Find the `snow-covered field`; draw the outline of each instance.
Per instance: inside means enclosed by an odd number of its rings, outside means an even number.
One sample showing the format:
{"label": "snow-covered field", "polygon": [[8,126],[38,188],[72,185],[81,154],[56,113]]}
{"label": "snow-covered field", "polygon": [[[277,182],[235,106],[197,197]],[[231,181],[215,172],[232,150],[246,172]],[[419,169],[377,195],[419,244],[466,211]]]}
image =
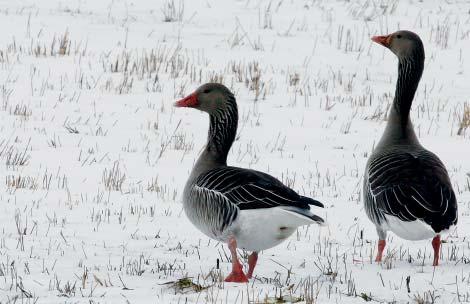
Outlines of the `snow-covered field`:
{"label": "snow-covered field", "polygon": [[[261,0],[257,1],[179,0],[31,1],[0,1],[0,170],[0,303],[360,303],[366,301],[396,303],[447,303],[470,302],[470,3],[466,1],[362,0],[339,1]],[[329,227],[303,227],[285,243],[261,254],[254,278],[249,284],[225,284],[222,279],[230,270],[227,248],[203,235],[187,221],[180,202],[183,185],[207,137],[208,117],[199,111],[173,108],[171,103],[209,81],[222,82],[234,91],[240,108],[239,136],[229,156],[229,163],[268,172],[303,194],[326,203],[321,215],[328,219]],[[393,98],[397,67],[396,58],[390,51],[369,41],[372,35],[389,33],[399,29],[410,29],[421,35],[426,49],[425,71],[412,108],[412,120],[423,144],[441,157],[448,169],[459,203],[459,226],[444,237],[441,266],[432,268],[430,241],[408,242],[389,234],[385,263],[378,265],[373,261],[377,240],[375,229],[364,214],[361,189],[364,164],[386,123],[386,113]]]}

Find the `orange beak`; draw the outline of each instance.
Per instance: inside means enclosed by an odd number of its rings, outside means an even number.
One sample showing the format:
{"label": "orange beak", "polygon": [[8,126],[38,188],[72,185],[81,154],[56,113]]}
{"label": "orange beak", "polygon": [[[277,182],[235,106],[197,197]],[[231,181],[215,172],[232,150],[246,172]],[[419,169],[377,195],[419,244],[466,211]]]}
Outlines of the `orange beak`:
{"label": "orange beak", "polygon": [[386,35],[384,36],[373,36],[371,39],[371,40],[388,48],[389,46],[390,48],[391,39],[391,35]]}
{"label": "orange beak", "polygon": [[175,102],[174,106],[177,107],[194,107],[198,105],[198,102],[196,93],[192,93],[186,97],[176,102]]}

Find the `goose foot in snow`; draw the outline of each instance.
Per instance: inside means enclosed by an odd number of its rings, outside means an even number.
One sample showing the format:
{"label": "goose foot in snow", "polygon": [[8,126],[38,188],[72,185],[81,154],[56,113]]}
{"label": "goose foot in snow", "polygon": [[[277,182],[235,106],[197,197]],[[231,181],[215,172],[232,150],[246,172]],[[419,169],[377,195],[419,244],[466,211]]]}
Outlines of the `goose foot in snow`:
{"label": "goose foot in snow", "polygon": [[233,238],[230,238],[228,242],[228,246],[230,250],[232,258],[232,272],[226,277],[224,281],[226,282],[243,283],[247,283],[248,279],[244,273],[243,270],[242,266],[239,261],[238,258],[236,250],[237,248],[237,244],[236,239],[232,237]]}

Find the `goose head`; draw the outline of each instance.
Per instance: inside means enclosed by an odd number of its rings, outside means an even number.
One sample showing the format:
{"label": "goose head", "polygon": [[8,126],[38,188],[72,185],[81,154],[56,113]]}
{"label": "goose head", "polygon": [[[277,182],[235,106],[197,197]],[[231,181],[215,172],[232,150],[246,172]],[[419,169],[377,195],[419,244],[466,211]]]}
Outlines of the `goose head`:
{"label": "goose head", "polygon": [[422,41],[418,35],[410,31],[405,30],[401,30],[391,34],[382,36],[373,36],[371,40],[390,49],[400,60],[405,59],[412,58],[416,56],[423,57],[424,59],[424,49]]}
{"label": "goose head", "polygon": [[205,112],[211,115],[217,115],[225,112],[230,108],[236,105],[234,96],[230,90],[225,86],[221,84],[217,83],[206,83],[198,88],[196,91],[184,98],[178,101],[174,105],[177,107],[188,107],[197,109]]}

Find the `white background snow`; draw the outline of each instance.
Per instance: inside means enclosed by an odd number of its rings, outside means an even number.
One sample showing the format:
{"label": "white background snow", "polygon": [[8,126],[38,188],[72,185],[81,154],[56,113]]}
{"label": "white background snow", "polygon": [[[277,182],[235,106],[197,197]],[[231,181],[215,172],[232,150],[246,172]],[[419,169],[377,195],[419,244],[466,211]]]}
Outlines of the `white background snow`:
{"label": "white background snow", "polygon": [[[466,1],[375,1],[361,0],[339,1],[250,0],[238,1],[194,0],[148,1],[61,1],[0,1],[0,303],[360,303],[366,301],[397,303],[447,303],[470,302],[470,127],[466,129],[465,114],[470,122],[470,3]],[[231,270],[226,247],[205,237],[187,221],[180,203],[182,188],[194,162],[207,138],[208,116],[192,109],[173,109],[172,103],[208,81],[223,82],[236,93],[240,113],[239,134],[229,156],[229,164],[257,169],[272,174],[302,194],[314,197],[327,205],[320,213],[330,222],[327,228],[303,227],[284,244],[261,253],[253,281],[248,284],[224,284],[222,278]],[[412,118],[422,144],[440,156],[447,167],[459,202],[459,225],[443,238],[441,266],[432,268],[430,241],[408,242],[389,234],[385,263],[373,263],[377,239],[375,230],[364,214],[361,195],[362,175],[367,157],[382,133],[393,97],[398,61],[390,51],[370,41],[372,35],[389,33],[399,29],[410,29],[421,35],[426,51],[425,71],[412,107]]]}

